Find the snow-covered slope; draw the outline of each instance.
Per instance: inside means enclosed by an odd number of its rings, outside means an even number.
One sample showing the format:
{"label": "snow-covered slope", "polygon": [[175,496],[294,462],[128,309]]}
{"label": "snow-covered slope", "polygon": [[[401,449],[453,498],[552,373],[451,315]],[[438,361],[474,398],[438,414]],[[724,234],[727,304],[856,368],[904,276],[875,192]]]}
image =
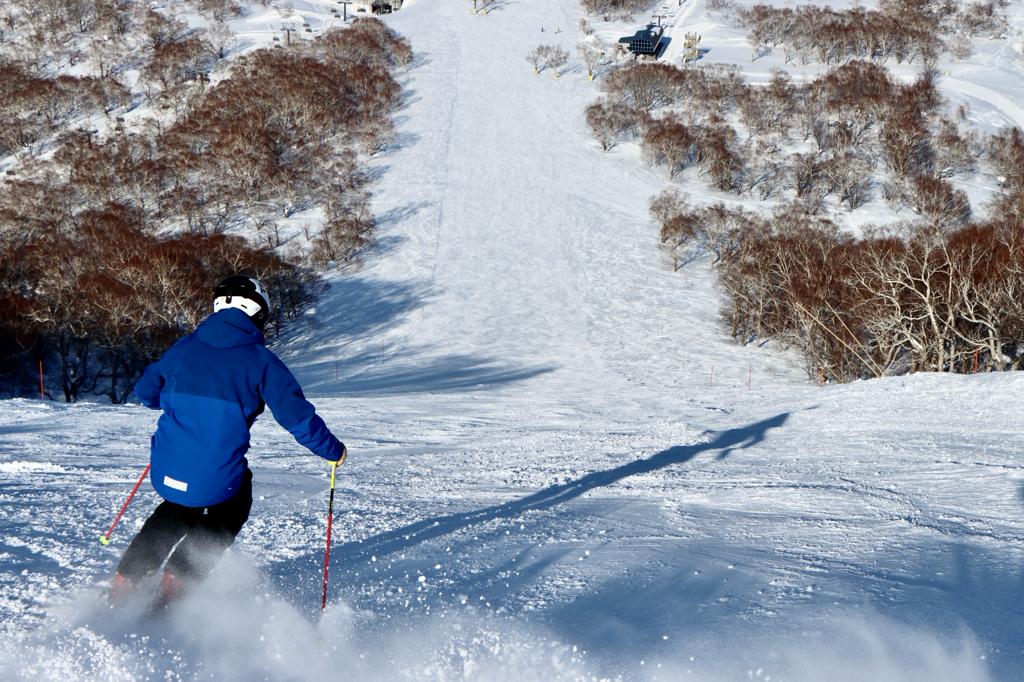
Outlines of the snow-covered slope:
{"label": "snow-covered slope", "polygon": [[1024,467],[1018,460],[1021,378],[920,376],[824,388],[809,386],[791,359],[781,353],[734,346],[717,327],[718,294],[708,271],[698,264],[674,274],[661,258],[645,207],[664,175],[599,152],[580,115],[596,91],[581,73],[534,76],[524,54],[541,41],[573,48],[579,11],[574,0],[510,0],[486,16],[471,14],[469,2],[416,0],[388,20],[412,41],[419,57],[405,78],[409,102],[398,118],[399,148],[377,161],[376,209],[384,218],[380,249],[356,272],[335,278],[308,326],[278,348],[352,453],[339,484],[329,608],[318,614],[328,471],[266,417],[254,428],[255,497],[252,520],[210,582],[162,624],[118,622],[96,603],[95,591],[156,499],[148,489],[134,502],[110,549],[96,543],[144,465],[155,414],[140,407],[7,401],[0,409],[0,679],[533,679],[1012,680],[1024,661],[1021,596],[1024,591]]}

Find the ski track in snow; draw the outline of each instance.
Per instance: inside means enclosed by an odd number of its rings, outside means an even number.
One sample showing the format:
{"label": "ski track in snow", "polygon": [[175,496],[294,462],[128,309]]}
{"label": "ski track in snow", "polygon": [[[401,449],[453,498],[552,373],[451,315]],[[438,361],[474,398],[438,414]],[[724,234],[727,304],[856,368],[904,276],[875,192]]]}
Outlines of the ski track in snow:
{"label": "ski track in snow", "polygon": [[[329,609],[318,614],[328,467],[302,451],[268,416],[255,425],[250,460],[255,472],[253,516],[211,581],[164,621],[148,623],[111,616],[97,601],[96,589],[158,498],[144,487],[106,549],[96,543],[141,471],[157,414],[137,407],[5,401],[0,414],[0,679],[621,679],[958,680],[1015,679],[1023,662],[1024,468],[1018,454],[1020,376],[917,376],[821,388],[809,386],[792,356],[729,343],[716,322],[721,299],[708,268],[698,262],[675,274],[660,255],[645,204],[664,180],[618,152],[600,153],[580,115],[596,91],[579,73],[534,76],[523,57],[539,41],[574,47],[579,10],[576,1],[508,0],[485,17],[470,14],[467,3],[417,0],[388,20],[414,43],[418,59],[403,77],[408,102],[397,115],[398,147],[377,160],[376,207],[383,220],[380,249],[356,272],[333,278],[310,326],[276,346],[353,454],[339,475]],[[304,17],[328,5],[297,3]],[[1000,103],[980,86],[963,92]]]}

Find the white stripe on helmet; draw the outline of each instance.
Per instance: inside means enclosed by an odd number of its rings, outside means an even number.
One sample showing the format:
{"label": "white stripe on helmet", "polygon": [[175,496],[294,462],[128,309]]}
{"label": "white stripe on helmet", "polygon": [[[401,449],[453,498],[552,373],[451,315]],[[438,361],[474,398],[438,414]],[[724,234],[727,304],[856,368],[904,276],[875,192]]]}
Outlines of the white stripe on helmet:
{"label": "white stripe on helmet", "polygon": [[261,307],[259,303],[239,295],[231,296],[224,296],[215,299],[213,307],[215,312],[230,308],[235,308],[241,310],[251,317],[259,313]]}
{"label": "white stripe on helmet", "polygon": [[272,310],[272,303],[269,294],[260,282],[254,278],[249,277],[249,279],[253,284],[257,293],[262,297],[266,305],[269,314]]}

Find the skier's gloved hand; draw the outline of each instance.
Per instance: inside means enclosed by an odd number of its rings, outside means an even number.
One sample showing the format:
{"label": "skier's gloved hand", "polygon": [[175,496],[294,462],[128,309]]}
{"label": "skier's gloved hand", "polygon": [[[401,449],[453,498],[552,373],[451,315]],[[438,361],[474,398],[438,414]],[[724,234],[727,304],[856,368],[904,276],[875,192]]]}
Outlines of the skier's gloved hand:
{"label": "skier's gloved hand", "polygon": [[344,463],[348,455],[347,447],[342,443],[342,450],[340,456],[336,462],[339,466]]}

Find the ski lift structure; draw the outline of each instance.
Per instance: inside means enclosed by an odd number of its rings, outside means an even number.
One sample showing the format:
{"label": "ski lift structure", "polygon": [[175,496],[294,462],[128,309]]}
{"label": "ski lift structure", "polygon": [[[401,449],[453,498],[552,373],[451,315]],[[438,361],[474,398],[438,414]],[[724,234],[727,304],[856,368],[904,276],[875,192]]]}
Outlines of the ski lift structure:
{"label": "ski lift structure", "polygon": [[665,42],[664,26],[649,23],[646,28],[638,30],[634,35],[620,38],[618,42],[619,48],[631,54],[636,58],[657,58]]}
{"label": "ski lift structure", "polygon": [[355,12],[360,13],[370,13],[379,15],[388,14],[401,9],[404,0],[357,0],[351,3]]}
{"label": "ski lift structure", "polygon": [[684,54],[683,59],[684,63],[690,63],[698,60],[702,57],[702,52],[700,47],[701,39],[701,34],[687,32],[684,37]]}

